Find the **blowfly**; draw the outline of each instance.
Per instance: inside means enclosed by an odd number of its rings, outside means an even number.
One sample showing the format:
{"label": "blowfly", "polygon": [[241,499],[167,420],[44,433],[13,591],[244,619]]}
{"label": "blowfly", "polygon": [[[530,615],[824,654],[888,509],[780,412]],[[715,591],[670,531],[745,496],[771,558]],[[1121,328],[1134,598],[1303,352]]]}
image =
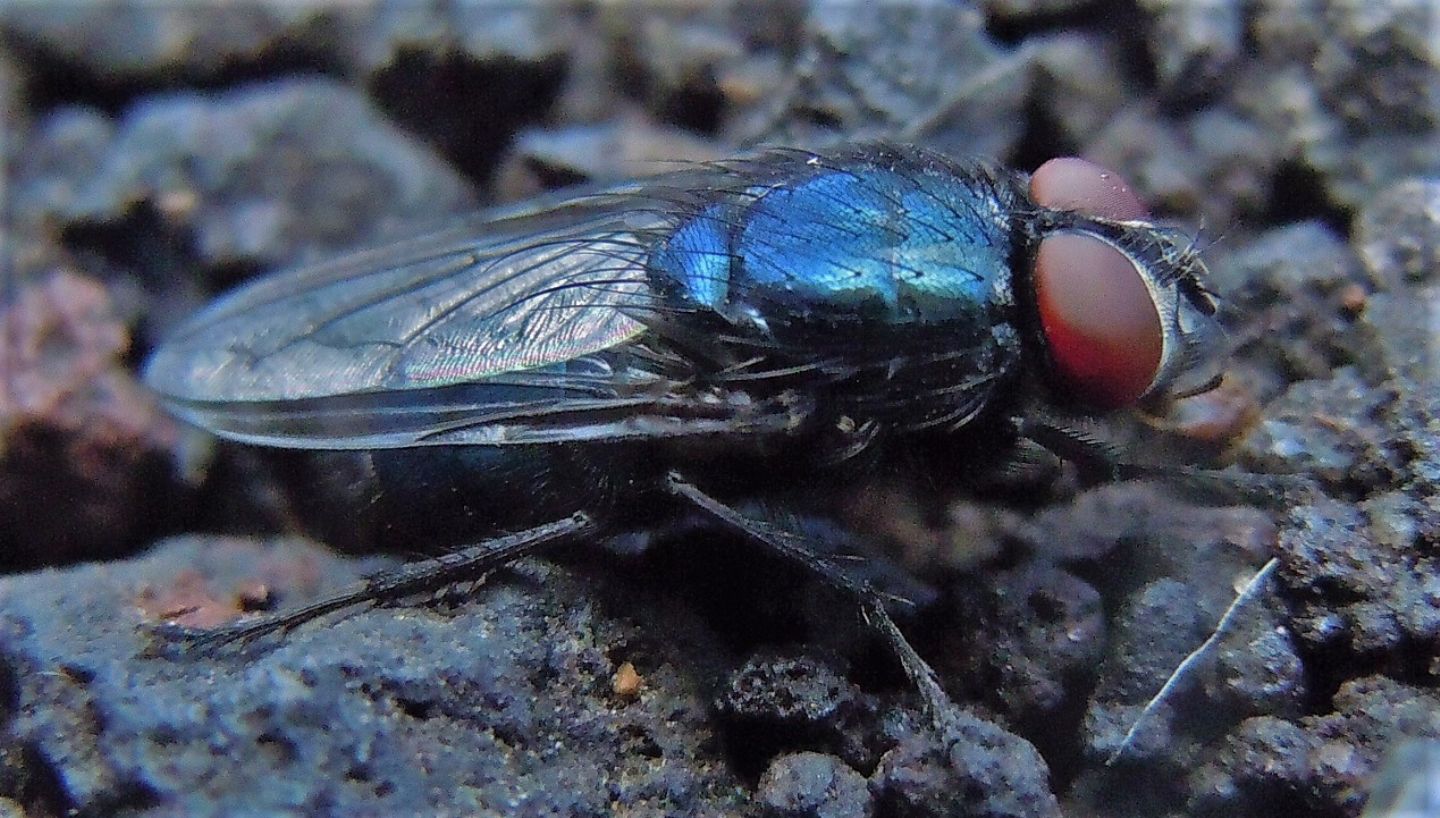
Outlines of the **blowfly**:
{"label": "blowfly", "polygon": [[359,603],[393,600],[480,575],[517,557],[559,544],[617,536],[684,514],[701,516],[803,566],[852,597],[898,658],[943,732],[953,709],[932,672],[890,619],[882,593],[786,527],[738,509],[761,485],[795,484],[881,451],[982,433],[988,447],[1039,448],[1076,461],[1105,462],[1106,452],[1055,419],[1121,408],[1156,396],[1197,393],[1216,382],[1223,344],[1203,266],[1185,235],[1156,225],[1122,181],[1083,160],[1053,160],[1031,176],[979,162],[957,162],[913,146],[867,143],[820,152],[780,150],[488,214],[439,233],[263,278],[226,295],[185,323],[150,359],[144,377],[175,414],[226,439],[329,457],[328,479],[344,483],[355,499],[353,527],[411,544],[444,526],[469,544],[400,568],[319,603],[204,631],[167,627],[167,636],[202,645],[250,639]]}

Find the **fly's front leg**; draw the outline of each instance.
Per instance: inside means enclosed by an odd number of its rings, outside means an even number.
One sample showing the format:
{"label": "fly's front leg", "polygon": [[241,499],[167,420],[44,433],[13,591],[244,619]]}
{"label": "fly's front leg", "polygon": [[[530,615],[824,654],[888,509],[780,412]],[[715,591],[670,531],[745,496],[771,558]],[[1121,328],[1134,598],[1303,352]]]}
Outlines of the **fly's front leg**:
{"label": "fly's front leg", "polygon": [[210,649],[233,643],[249,641],[272,633],[285,632],[324,615],[358,605],[388,602],[421,593],[432,592],[457,582],[476,579],[496,568],[551,546],[571,541],[596,532],[599,526],[586,514],[579,512],[566,518],[455,550],[433,558],[406,564],[368,578],[331,596],[300,608],[211,628],[191,628],[168,623],[155,626],[154,631],[162,640],[197,649]]}
{"label": "fly's front leg", "polygon": [[957,708],[945,692],[936,673],[910,644],[886,609],[886,596],[864,581],[853,577],[837,568],[833,560],[818,554],[797,536],[746,516],[706,493],[677,473],[671,472],[664,481],[669,492],[685,500],[721,523],[786,559],[799,564],[811,571],[829,585],[850,595],[857,601],[863,618],[889,645],[910,681],[921,695],[932,722],[948,745],[961,739]]}
{"label": "fly's front leg", "polygon": [[1315,490],[1312,481],[1303,475],[1287,474],[1260,474],[1172,464],[1164,465],[1142,464],[1128,461],[1121,450],[1083,431],[1045,420],[1027,419],[1016,423],[1016,428],[1021,440],[1029,442],[1076,466],[1082,474],[1097,480],[1155,479],[1212,500],[1233,503],[1246,503],[1277,509],[1305,501]]}

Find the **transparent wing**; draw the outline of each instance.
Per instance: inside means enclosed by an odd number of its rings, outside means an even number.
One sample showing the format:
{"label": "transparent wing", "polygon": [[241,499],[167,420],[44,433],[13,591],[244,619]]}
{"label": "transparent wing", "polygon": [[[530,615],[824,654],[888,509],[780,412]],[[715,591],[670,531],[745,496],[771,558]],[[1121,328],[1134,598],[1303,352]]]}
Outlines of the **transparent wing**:
{"label": "transparent wing", "polygon": [[427,388],[474,381],[494,374],[537,369],[610,347],[644,331],[632,310],[648,302],[641,231],[654,228],[657,217],[616,211],[613,204],[597,200],[593,206],[572,208],[573,222],[557,227],[555,213],[540,214],[548,230],[538,233],[525,217],[456,226],[441,233],[266,277],[227,295],[186,322],[151,358],[145,376],[151,388],[177,401],[233,402],[305,400],[345,394]]}
{"label": "transparent wing", "polygon": [[149,360],[144,379],[179,415],[220,435],[258,444],[305,448],[375,448],[468,444],[491,445],[703,433],[771,427],[793,421],[786,408],[752,406],[735,410],[742,418],[714,406],[685,405],[659,376],[643,369],[618,368],[601,354],[646,333],[645,317],[654,306],[644,269],[651,236],[673,218],[664,205],[629,188],[495,217],[490,215],[430,236],[263,278],[224,297],[184,324]]}

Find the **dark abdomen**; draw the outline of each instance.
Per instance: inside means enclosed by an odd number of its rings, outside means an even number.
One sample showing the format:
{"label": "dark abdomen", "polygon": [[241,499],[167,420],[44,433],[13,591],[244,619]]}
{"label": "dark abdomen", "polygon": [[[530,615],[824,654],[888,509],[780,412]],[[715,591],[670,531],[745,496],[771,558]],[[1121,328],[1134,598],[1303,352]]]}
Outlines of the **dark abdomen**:
{"label": "dark abdomen", "polygon": [[408,553],[441,551],[503,532],[531,526],[582,510],[608,517],[617,494],[626,491],[640,476],[634,450],[609,445],[493,447],[438,447],[360,452],[286,452],[283,474],[291,504],[307,534],[331,546],[346,550],[381,550]]}

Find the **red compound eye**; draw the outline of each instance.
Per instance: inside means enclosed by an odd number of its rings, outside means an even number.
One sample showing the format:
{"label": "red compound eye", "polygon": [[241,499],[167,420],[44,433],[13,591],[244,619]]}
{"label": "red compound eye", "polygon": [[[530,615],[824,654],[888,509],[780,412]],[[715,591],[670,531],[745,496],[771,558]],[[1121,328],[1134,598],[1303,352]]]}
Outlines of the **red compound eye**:
{"label": "red compound eye", "polygon": [[1035,262],[1034,277],[1040,322],[1055,367],[1061,377],[1089,403],[1102,408],[1116,408],[1134,403],[1152,384],[1158,372],[1162,356],[1164,338],[1158,310],[1137,268],[1125,255],[1100,239],[1081,233],[1055,233],[1040,241]]}
{"label": "red compound eye", "polygon": [[1037,204],[1057,210],[1069,210],[1115,220],[1149,219],[1149,211],[1124,180],[1117,174],[1097,164],[1075,157],[1062,157],[1048,160],[1031,176],[1030,193]]}

